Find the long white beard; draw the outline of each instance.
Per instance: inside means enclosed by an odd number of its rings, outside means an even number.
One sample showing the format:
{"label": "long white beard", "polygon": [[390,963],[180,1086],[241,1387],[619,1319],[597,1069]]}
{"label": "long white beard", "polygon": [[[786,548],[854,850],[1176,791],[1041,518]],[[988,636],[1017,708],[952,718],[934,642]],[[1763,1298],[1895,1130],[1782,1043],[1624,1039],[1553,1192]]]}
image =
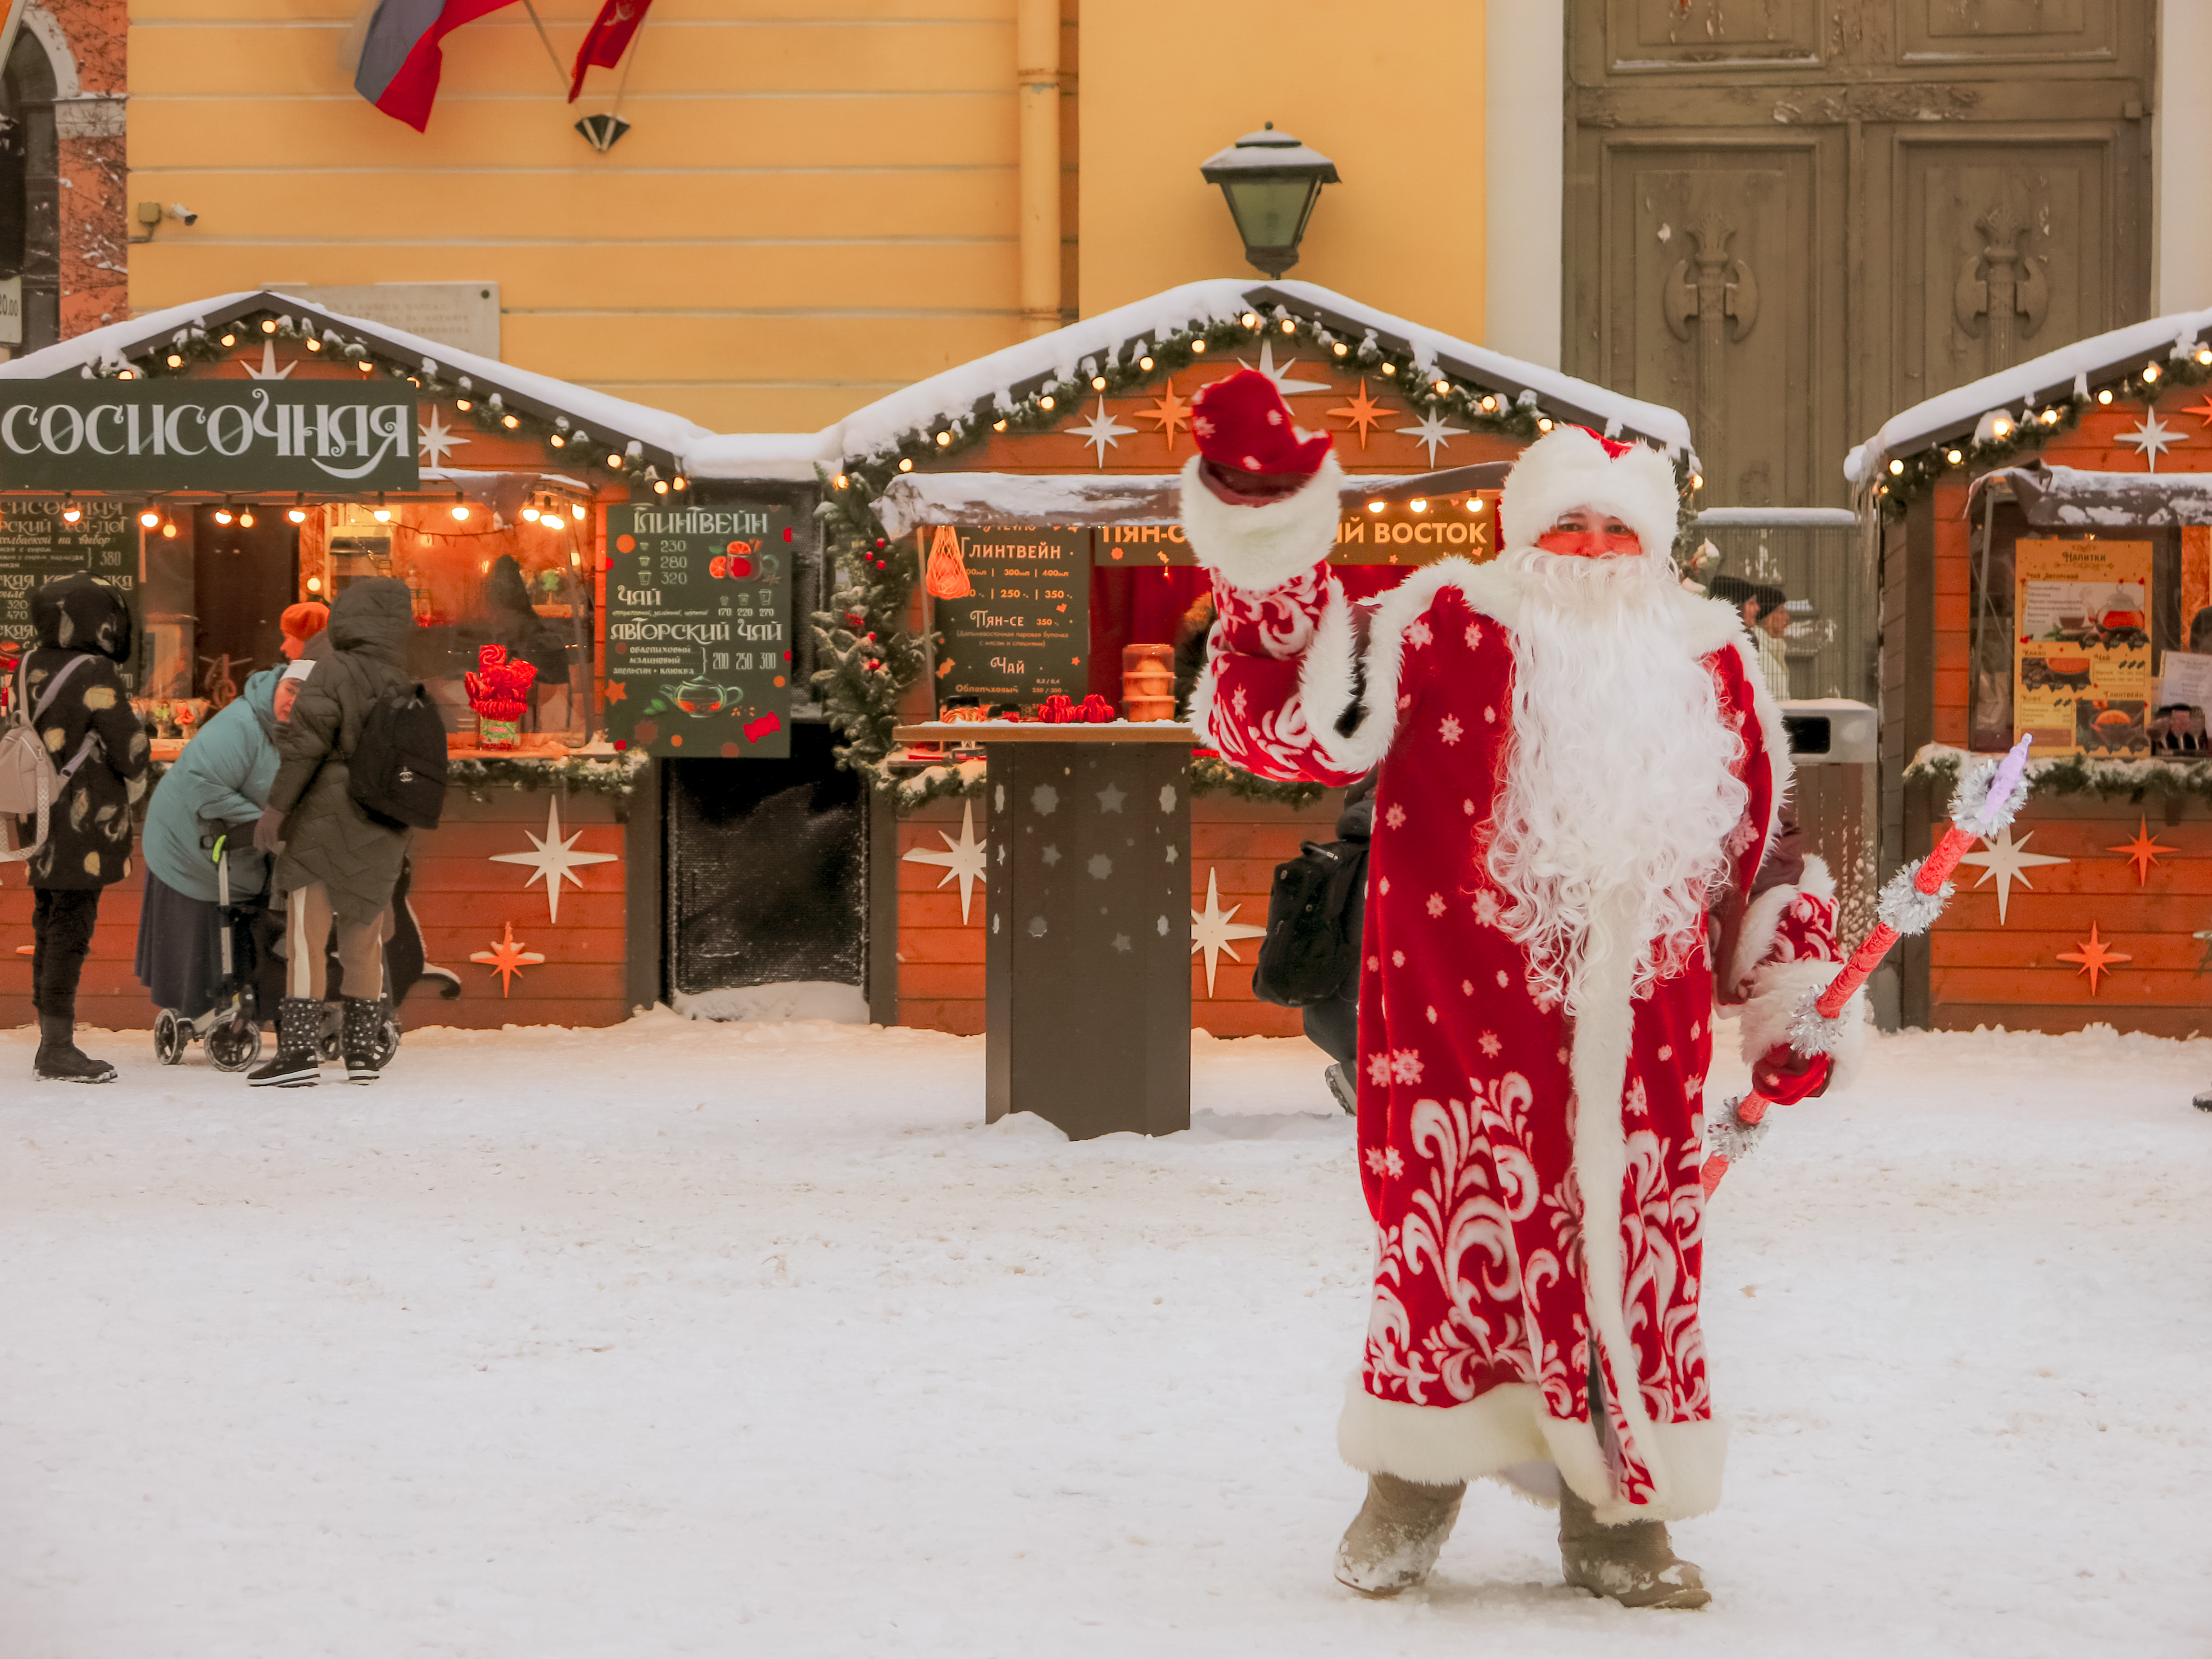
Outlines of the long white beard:
{"label": "long white beard", "polygon": [[1729,844],[1747,809],[1750,792],[1731,769],[1744,752],[1741,737],[1723,722],[1713,676],[1681,643],[1668,608],[1675,578],[1669,565],[1644,556],[1588,559],[1522,548],[1502,556],[1500,562],[1532,577],[1511,641],[1516,662],[1511,750],[1492,822],[1488,869],[1509,901],[1501,923],[1530,954],[1529,987],[1540,1003],[1581,1013],[1581,970],[1597,931],[1633,927],[1632,938],[1603,938],[1606,956],[1632,949],[1634,994],[1681,970],[1700,943],[1709,894],[1728,871]]}

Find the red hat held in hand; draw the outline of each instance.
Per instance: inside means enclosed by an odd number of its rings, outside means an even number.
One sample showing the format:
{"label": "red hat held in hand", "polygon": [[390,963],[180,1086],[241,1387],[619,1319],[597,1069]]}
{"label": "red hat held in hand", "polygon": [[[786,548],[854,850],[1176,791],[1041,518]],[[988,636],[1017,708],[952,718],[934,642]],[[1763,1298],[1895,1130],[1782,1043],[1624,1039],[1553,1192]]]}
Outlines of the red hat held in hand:
{"label": "red hat held in hand", "polygon": [[1273,380],[1260,371],[1243,369],[1200,389],[1192,398],[1192,428],[1202,457],[1231,475],[1246,475],[1295,486],[1313,477],[1334,447],[1329,434],[1300,433]]}

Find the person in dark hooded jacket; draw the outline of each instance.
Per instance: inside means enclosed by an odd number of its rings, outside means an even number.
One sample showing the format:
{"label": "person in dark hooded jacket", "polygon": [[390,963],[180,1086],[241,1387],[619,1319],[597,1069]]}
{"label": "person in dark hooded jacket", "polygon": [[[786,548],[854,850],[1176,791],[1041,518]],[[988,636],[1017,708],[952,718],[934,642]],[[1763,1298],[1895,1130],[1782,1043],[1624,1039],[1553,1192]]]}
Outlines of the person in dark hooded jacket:
{"label": "person in dark hooded jacket", "polygon": [[335,920],[344,994],[341,1043],[349,1081],[374,1082],[382,980],[382,922],[405,860],[410,832],[372,819],[349,793],[349,763],[372,708],[382,693],[409,684],[404,672],[414,617],[409,589],[395,578],[369,578],[354,582],[336,597],[325,633],[331,653],[311,672],[276,739],[280,763],[253,840],[262,850],[279,854],[272,878],[287,899],[288,993],[278,1006],[278,1054],[248,1076],[253,1085],[298,1086],[319,1080],[315,1041],[325,986],[325,945]]}
{"label": "person in dark hooded jacket", "polygon": [[[41,1038],[33,1064],[38,1077],[52,1080],[104,1083],[117,1076],[113,1066],[85,1055],[73,1042],[76,992],[94,933],[101,890],[128,874],[132,835],[131,811],[148,787],[150,745],[116,667],[131,658],[135,631],[122,593],[104,580],[82,572],[47,584],[33,593],[29,608],[39,645],[22,660],[21,692],[45,749],[65,777],[51,811],[46,839],[27,861],[29,883],[34,890],[33,988]],[[19,844],[35,833],[35,819],[23,819]]]}

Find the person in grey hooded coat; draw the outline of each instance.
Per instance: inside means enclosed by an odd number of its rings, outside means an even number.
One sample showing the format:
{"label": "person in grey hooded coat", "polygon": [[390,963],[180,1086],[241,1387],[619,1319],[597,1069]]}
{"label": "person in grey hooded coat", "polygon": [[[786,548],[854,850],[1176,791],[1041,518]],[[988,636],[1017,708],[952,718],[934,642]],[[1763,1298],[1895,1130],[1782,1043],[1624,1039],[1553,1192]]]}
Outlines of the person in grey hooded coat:
{"label": "person in grey hooded coat", "polygon": [[287,896],[288,994],[279,1005],[277,1055],[249,1075],[252,1085],[310,1085],[319,1079],[314,1039],[325,990],[325,942],[335,920],[343,981],[342,1042],[349,1081],[372,1082],[383,979],[381,924],[405,860],[410,832],[373,819],[349,793],[348,763],[377,698],[409,684],[404,672],[414,615],[406,585],[391,577],[356,580],[336,597],[326,632],[331,656],[314,667],[276,740],[280,763],[254,837],[256,846],[277,854],[274,882]]}

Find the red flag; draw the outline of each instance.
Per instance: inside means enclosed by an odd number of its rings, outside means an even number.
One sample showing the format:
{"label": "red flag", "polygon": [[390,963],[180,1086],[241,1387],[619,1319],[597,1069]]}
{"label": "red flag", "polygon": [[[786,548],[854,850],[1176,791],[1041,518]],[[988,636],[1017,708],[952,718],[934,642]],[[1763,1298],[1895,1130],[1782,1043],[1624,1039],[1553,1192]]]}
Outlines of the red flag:
{"label": "red flag", "polygon": [[575,60],[568,102],[576,101],[589,67],[613,68],[617,64],[644,20],[652,0],[605,0],[586,34]]}
{"label": "red flag", "polygon": [[382,0],[369,24],[355,81],[357,91],[382,111],[421,131],[425,130],[438,88],[442,67],[441,39],[451,30],[508,3],[512,0]]}

